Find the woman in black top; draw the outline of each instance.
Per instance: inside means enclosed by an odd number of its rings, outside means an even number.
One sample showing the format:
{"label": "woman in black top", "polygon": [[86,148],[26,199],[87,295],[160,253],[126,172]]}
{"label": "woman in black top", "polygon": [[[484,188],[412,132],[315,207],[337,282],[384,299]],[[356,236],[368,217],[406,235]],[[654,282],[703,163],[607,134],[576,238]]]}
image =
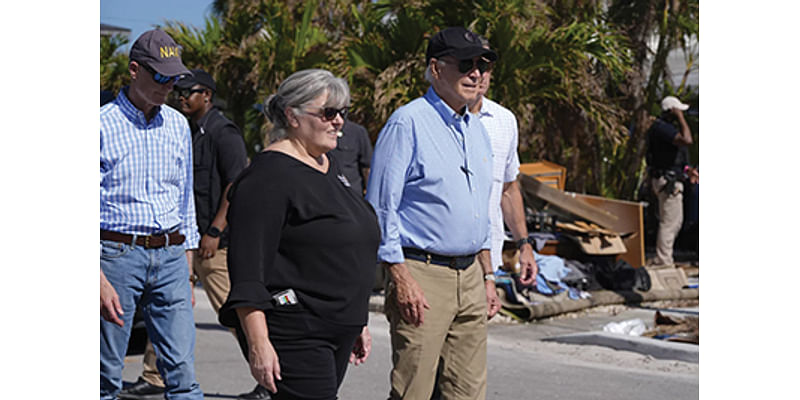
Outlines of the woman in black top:
{"label": "woman in black top", "polygon": [[266,113],[274,125],[271,135],[272,144],[254,158],[233,185],[228,215],[230,235],[228,265],[231,282],[229,297],[220,310],[220,322],[224,325],[241,329],[247,337],[249,362],[254,379],[273,393],[272,398],[335,399],[349,360],[357,365],[366,360],[372,346],[367,326],[369,296],[374,280],[379,233],[377,219],[371,206],[351,188],[335,159],[324,154],[336,147],[349,101],[349,90],[345,81],[323,69],[295,72],[281,84],[277,93],[268,99]]}

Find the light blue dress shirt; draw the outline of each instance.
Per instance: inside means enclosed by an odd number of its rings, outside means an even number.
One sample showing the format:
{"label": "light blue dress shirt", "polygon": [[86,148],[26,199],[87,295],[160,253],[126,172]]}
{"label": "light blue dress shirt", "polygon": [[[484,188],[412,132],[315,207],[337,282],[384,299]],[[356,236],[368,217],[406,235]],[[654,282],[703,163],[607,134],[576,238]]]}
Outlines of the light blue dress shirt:
{"label": "light blue dress shirt", "polygon": [[179,229],[186,237],[183,248],[190,249],[197,248],[200,237],[196,223],[193,189],[193,168],[191,154],[191,132],[185,117],[171,107],[161,106],[157,114],[148,123],[143,112],[133,105],[121,90],[116,100],[100,108],[100,229],[129,234],[146,235]]}
{"label": "light blue dress shirt", "polygon": [[411,247],[442,255],[468,255],[490,248],[490,222],[488,210],[492,180],[492,157],[490,140],[485,129],[478,119],[466,113],[462,117],[446,104],[431,87],[423,97],[414,100],[393,113],[380,133],[373,156],[366,197],[376,211],[382,231],[382,238],[378,253],[378,260],[394,263],[405,262],[401,247]]}

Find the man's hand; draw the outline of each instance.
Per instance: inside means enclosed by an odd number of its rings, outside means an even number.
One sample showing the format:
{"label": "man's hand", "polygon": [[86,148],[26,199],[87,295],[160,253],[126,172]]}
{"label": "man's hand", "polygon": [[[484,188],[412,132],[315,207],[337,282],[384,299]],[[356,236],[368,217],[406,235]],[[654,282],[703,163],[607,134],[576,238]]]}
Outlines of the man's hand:
{"label": "man's hand", "polygon": [[206,234],[202,236],[200,243],[199,252],[199,256],[203,259],[209,259],[214,257],[219,246],[220,238],[214,238]]}
{"label": "man's hand", "polygon": [[488,319],[490,319],[499,311],[501,307],[501,303],[497,295],[496,288],[494,281],[490,280],[485,281],[486,294],[486,298],[488,309]]}
{"label": "man's hand", "polygon": [[536,263],[531,244],[525,244],[520,249],[519,264],[520,262],[520,282],[525,285],[530,285],[535,283],[538,272],[538,266]]}
{"label": "man's hand", "polygon": [[371,352],[372,339],[369,331],[368,326],[364,326],[361,333],[357,338],[352,351],[349,361],[357,366],[365,362]]}
{"label": "man's hand", "polygon": [[690,183],[694,184],[698,184],[699,182],[699,173],[697,169],[693,168],[690,167],[687,172],[688,172],[689,179]]}
{"label": "man's hand", "polygon": [[419,326],[424,322],[424,309],[431,309],[420,286],[411,275],[404,263],[399,264],[392,264],[388,266],[388,270],[395,285],[395,299],[400,311],[402,318],[408,323]]}
{"label": "man's hand", "polygon": [[105,320],[116,324],[121,327],[124,325],[124,321],[118,317],[124,314],[117,292],[107,279],[101,268],[100,273],[100,311],[101,315]]}
{"label": "man's hand", "polygon": [[250,346],[249,355],[249,364],[252,375],[257,382],[271,392],[276,394],[277,390],[275,380],[281,380],[279,359],[277,354],[268,338],[264,342]]}

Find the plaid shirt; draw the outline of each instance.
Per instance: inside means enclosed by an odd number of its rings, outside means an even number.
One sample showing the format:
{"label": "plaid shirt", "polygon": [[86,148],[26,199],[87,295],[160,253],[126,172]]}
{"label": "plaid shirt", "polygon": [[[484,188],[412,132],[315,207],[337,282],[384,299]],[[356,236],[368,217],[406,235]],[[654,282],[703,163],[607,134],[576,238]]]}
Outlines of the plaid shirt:
{"label": "plaid shirt", "polygon": [[168,106],[161,106],[156,115],[148,123],[144,114],[131,103],[122,90],[114,101],[100,108],[100,229],[130,234],[145,235],[172,231],[179,228],[186,237],[185,249],[197,249],[200,238],[196,223],[193,189],[193,171],[191,149],[191,135],[188,123],[183,115]]}

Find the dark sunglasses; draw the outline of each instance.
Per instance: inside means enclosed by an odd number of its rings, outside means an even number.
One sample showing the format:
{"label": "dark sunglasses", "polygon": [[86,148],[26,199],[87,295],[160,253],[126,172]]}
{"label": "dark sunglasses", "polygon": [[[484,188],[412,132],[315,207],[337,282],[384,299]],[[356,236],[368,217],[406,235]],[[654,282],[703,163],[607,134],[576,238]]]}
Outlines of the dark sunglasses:
{"label": "dark sunglasses", "polygon": [[329,107],[318,107],[310,106],[311,108],[315,108],[323,111],[321,114],[317,114],[311,113],[310,114],[320,117],[325,121],[330,121],[336,118],[336,114],[340,115],[344,120],[348,113],[348,107],[344,107],[340,109]]}
{"label": "dark sunglasses", "polygon": [[166,76],[159,73],[145,63],[140,63],[138,64],[148,71],[153,77],[154,81],[160,84],[166,84],[173,80],[173,84],[178,81],[181,77],[180,75],[172,76]]}
{"label": "dark sunglasses", "polygon": [[207,89],[201,88],[192,89],[186,88],[182,88],[184,89],[179,89],[176,91],[179,97],[182,97],[188,99],[192,94],[197,93],[201,93],[205,91]]}
{"label": "dark sunglasses", "polygon": [[459,60],[457,66],[459,72],[463,74],[469,73],[471,71],[476,67],[481,74],[489,70],[491,70],[493,66],[491,62],[483,58],[476,59],[478,60],[469,59]]}

